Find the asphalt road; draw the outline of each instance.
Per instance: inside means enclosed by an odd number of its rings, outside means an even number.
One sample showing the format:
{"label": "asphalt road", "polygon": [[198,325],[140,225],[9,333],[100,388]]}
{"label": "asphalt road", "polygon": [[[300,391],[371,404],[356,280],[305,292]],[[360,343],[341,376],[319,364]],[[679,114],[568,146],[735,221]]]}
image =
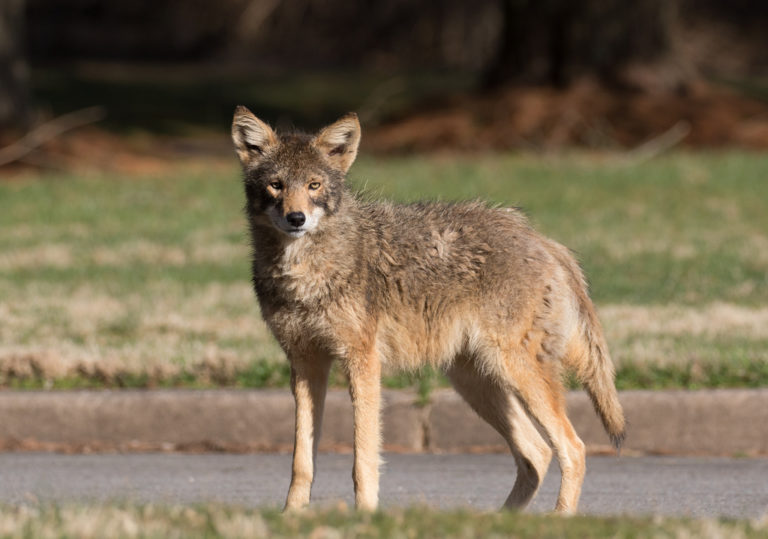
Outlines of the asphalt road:
{"label": "asphalt road", "polygon": [[[258,454],[134,454],[70,455],[39,453],[0,453],[0,503],[123,501],[177,504],[217,502],[249,506],[279,506],[283,501],[290,477],[290,455]],[[579,511],[592,514],[652,514],[696,516],[760,517],[768,512],[768,459],[691,458],[673,457],[590,457]],[[514,461],[509,455],[412,455],[388,454],[382,476],[381,501],[383,506],[402,506],[419,503],[443,508],[466,507],[493,509],[501,505],[514,481]],[[331,505],[343,500],[352,504],[351,455],[326,454],[319,457],[319,468],[313,492],[313,504]],[[532,511],[547,511],[553,507],[559,483],[559,469],[553,464],[532,507]]]}

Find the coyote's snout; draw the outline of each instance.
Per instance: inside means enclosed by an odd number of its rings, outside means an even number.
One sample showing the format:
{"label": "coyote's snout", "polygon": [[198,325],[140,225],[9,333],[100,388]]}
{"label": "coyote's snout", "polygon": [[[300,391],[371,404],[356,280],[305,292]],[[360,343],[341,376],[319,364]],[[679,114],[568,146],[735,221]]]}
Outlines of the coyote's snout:
{"label": "coyote's snout", "polygon": [[312,191],[319,191],[318,182],[310,182],[307,186],[287,187],[281,182],[275,181],[268,187],[268,191],[274,196],[274,204],[267,209],[267,213],[276,228],[293,237],[300,237],[305,233],[315,229],[323,215],[323,208],[317,204],[312,196]]}
{"label": "coyote's snout", "polygon": [[624,437],[624,416],[615,391],[613,366],[581,270],[568,250],[534,231],[519,211],[493,208],[481,203],[422,203],[406,205],[361,200],[344,186],[345,175],[357,155],[361,129],[354,113],[312,135],[290,134],[280,136],[243,107],[237,107],[232,128],[233,141],[243,168],[247,215],[253,246],[253,284],[265,320],[291,363],[291,384],[296,403],[296,433],[292,477],[285,508],[301,507],[309,502],[330,364],[338,360],[348,376],[354,412],[354,486],[357,507],[372,509],[378,504],[380,432],[380,378],[382,365],[413,370],[427,364],[443,369],[454,386],[474,410],[505,438],[517,462],[517,478],[505,506],[524,507],[534,496],[546,472],[554,449],[563,476],[556,510],[575,512],[585,472],[585,448],[566,416],[561,376],[564,368],[580,377],[611,439],[618,448]]}

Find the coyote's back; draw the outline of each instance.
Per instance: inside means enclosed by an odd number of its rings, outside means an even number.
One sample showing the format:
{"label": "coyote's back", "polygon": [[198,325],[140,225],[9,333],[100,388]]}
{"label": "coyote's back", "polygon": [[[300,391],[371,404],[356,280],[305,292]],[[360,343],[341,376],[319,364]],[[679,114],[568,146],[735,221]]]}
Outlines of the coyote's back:
{"label": "coyote's back", "polygon": [[378,495],[380,367],[415,368],[429,364],[443,369],[465,400],[508,441],[518,465],[518,478],[505,505],[523,507],[535,494],[555,448],[563,476],[557,509],[572,512],[576,507],[584,474],[584,447],[566,417],[561,379],[563,368],[574,370],[582,380],[609,434],[617,447],[624,436],[624,420],[613,382],[613,366],[579,266],[567,249],[537,233],[519,211],[492,207],[482,203],[424,203],[405,205],[361,200],[345,187],[344,178],[356,155],[361,132],[355,115],[349,115],[312,136],[296,134],[279,136],[244,108],[236,111],[232,135],[244,170],[247,213],[253,245],[253,280],[264,318],[288,356],[292,370],[292,386],[297,405],[296,442],[293,477],[286,507],[302,506],[308,502],[329,366],[337,359],[348,374],[355,413],[355,487],[358,506],[375,507]]}

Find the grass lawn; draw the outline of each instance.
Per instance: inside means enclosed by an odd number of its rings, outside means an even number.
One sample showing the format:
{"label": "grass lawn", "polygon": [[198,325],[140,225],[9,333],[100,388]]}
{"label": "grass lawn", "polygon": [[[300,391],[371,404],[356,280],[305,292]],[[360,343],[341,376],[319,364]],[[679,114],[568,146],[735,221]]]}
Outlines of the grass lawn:
{"label": "grass lawn", "polygon": [[442,512],[426,508],[380,511],[373,513],[355,513],[345,508],[309,510],[303,513],[283,515],[274,510],[256,510],[225,506],[174,506],[145,505],[45,506],[0,507],[0,533],[5,537],[79,537],[84,539],[106,537],[152,537],[163,538],[190,537],[309,537],[313,538],[370,537],[393,537],[456,538],[486,537],[589,538],[605,537],[620,538],[653,537],[765,537],[767,524],[765,519],[751,522],[708,519],[691,520],[655,517],[564,517],[503,512],[483,513],[466,511]]}
{"label": "grass lawn", "polygon": [[[262,322],[249,283],[248,246],[242,213],[243,195],[234,157],[232,165],[188,165],[156,177],[81,176],[51,175],[0,182],[0,387],[280,386],[287,384],[288,368]],[[374,195],[400,200],[484,198],[498,204],[522,206],[539,229],[572,248],[585,267],[619,372],[618,384],[621,388],[768,386],[768,155],[729,153],[679,153],[643,163],[626,162],[617,156],[578,153],[546,158],[525,155],[449,156],[386,158],[361,157],[350,173],[353,184]],[[430,373],[418,383],[413,376],[391,376],[386,383],[395,387],[420,383],[423,388],[441,381]],[[334,383],[344,383],[337,372]]]}

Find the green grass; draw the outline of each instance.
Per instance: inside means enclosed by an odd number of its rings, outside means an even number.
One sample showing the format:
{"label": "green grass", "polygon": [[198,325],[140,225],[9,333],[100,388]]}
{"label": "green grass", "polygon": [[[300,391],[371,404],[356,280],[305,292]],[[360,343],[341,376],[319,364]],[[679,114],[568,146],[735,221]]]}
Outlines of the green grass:
{"label": "green grass", "polygon": [[[41,373],[33,373],[29,375],[0,377],[0,385],[11,389],[34,390],[102,389],[106,388],[125,389],[153,389],[166,388],[209,389],[219,387],[248,388],[280,388],[289,386],[290,372],[288,362],[254,361],[237,370],[203,375],[194,368],[159,378],[146,372],[120,372],[110,375],[80,375],[51,378]],[[704,363],[695,360],[673,364],[647,363],[629,363],[618,366],[616,374],[616,385],[619,390],[634,389],[699,389],[756,388],[768,385],[768,362],[739,358],[733,360]],[[451,387],[446,377],[434,369],[426,368],[416,373],[398,373],[384,377],[383,386],[389,389],[402,389],[411,388],[416,390],[419,404],[429,404],[432,389]],[[346,379],[339,370],[335,368],[329,384],[334,387],[346,387]],[[565,381],[567,389],[578,389],[582,386],[575,378],[568,376]]]}
{"label": "green grass", "polygon": [[687,389],[757,387],[768,385],[768,360],[756,361],[739,357],[731,359],[707,363],[693,361],[670,365],[631,363],[620,366],[617,372],[616,383],[618,389]]}
{"label": "green grass", "polygon": [[164,538],[187,537],[311,537],[315,538],[338,537],[399,537],[451,538],[488,537],[586,538],[609,537],[613,538],[660,537],[766,537],[766,519],[760,521],[647,517],[564,517],[503,512],[482,513],[473,511],[439,511],[427,508],[395,509],[370,513],[357,513],[342,507],[334,509],[313,509],[297,514],[281,514],[271,509],[250,509],[217,505],[195,506],[127,505],[105,505],[27,506],[0,508],[0,533],[5,537],[149,537]]}
{"label": "green grass", "polygon": [[[286,385],[289,373],[279,349],[262,324],[249,284],[248,247],[242,211],[243,193],[235,164],[230,167],[182,167],[177,171],[153,177],[48,175],[0,183],[0,387],[273,387]],[[362,158],[352,169],[351,182],[371,194],[400,200],[484,198],[501,205],[522,206],[539,229],[575,250],[584,265],[618,368],[618,385],[623,388],[768,386],[768,155],[730,152],[717,154],[680,153],[643,163],[624,162],[619,156],[580,154],[546,157],[511,154],[463,157]],[[384,381],[388,387],[417,387],[422,395],[443,382],[434,372],[425,376],[393,375]],[[344,383],[342,373],[334,373],[334,384]]]}

